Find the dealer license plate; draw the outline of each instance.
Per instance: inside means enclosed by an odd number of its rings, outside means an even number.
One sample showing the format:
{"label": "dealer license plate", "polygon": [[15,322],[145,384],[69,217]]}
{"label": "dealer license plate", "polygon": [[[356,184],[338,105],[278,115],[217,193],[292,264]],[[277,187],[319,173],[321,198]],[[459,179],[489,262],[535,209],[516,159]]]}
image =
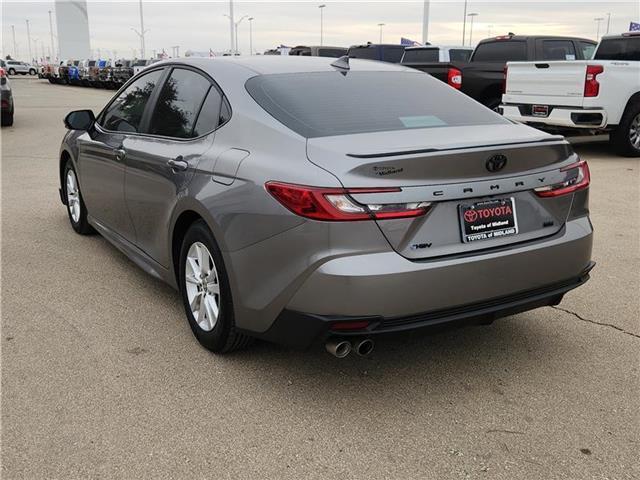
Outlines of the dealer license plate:
{"label": "dealer license plate", "polygon": [[462,239],[465,243],[469,242],[499,238],[514,235],[518,233],[517,218],[515,208],[515,199],[509,198],[485,201],[471,204],[463,204],[459,205],[459,210],[461,227]]}

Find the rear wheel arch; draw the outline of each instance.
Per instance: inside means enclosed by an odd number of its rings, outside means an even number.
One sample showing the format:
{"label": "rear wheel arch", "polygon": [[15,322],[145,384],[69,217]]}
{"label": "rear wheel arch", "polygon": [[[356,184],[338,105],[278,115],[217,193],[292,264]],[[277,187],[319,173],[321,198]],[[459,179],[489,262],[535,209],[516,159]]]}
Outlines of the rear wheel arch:
{"label": "rear wheel arch", "polygon": [[624,109],[623,110],[622,116],[634,105],[640,104],[640,91],[639,91],[630,96],[630,97],[626,104]]}

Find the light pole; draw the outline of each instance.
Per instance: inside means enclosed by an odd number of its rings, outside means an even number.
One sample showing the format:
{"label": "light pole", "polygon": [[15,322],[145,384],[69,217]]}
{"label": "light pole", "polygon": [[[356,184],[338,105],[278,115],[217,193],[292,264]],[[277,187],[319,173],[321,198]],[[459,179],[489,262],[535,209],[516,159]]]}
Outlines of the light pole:
{"label": "light pole", "polygon": [[33,59],[31,47],[31,41],[30,32],[29,21],[27,18],[26,23],[27,33],[28,41],[29,61],[30,63]]}
{"label": "light pole", "polygon": [[462,45],[464,46],[465,45],[466,33],[466,24],[467,10],[467,6],[468,0],[465,0],[464,3],[463,25],[462,41]]}
{"label": "light pole", "polygon": [[596,39],[599,40],[600,38],[600,24],[603,19],[604,21],[604,18],[602,17],[593,18],[595,19],[593,20],[596,21],[597,25],[597,32]]}
{"label": "light pole", "polygon": [[428,45],[428,36],[429,18],[430,0],[424,0],[423,17],[423,22],[422,41],[423,45]]}
{"label": "light pole", "polygon": [[254,17],[249,17],[248,19],[250,28],[249,29],[249,35],[250,51],[250,55],[253,55],[252,36],[252,23],[254,19]]}
{"label": "light pole", "polygon": [[50,9],[48,12],[49,17],[50,37],[51,47],[50,60],[53,61],[53,59],[52,55],[54,55],[55,49],[54,43],[54,39],[52,25],[52,12]]}
{"label": "light pole", "polygon": [[140,38],[141,46],[140,51],[141,55],[140,58],[145,58],[145,39],[144,35],[148,30],[144,29],[143,13],[142,0],[139,0],[140,20],[140,31],[139,31],[132,27],[131,28]]}
{"label": "light pole", "polygon": [[611,13],[607,13],[607,25],[606,32],[607,36],[609,34],[610,26],[611,17]]}
{"label": "light pole", "polygon": [[[248,18],[248,15],[244,15],[244,16],[240,18],[241,19],[234,23],[232,23],[232,25],[235,29],[235,52],[233,49],[231,53],[239,54],[238,47],[238,27],[240,23],[241,23],[243,19]],[[230,15],[224,14],[223,15],[231,19]]]}
{"label": "light pole", "polygon": [[488,30],[487,37],[491,37],[491,36],[493,25],[488,25]]}
{"label": "light pole", "polygon": [[11,25],[13,41],[13,47],[14,59],[17,59],[18,57],[17,49],[16,45],[15,34],[15,26],[13,25]]}
{"label": "light pole", "polygon": [[469,13],[468,16],[471,17],[470,28],[470,34],[469,41],[469,45],[472,46],[473,25],[474,21],[474,17],[478,16],[480,14],[476,13]]}
{"label": "light pole", "polygon": [[380,28],[379,39],[379,43],[382,44],[383,36],[383,28],[385,25],[384,23],[380,23],[376,25]]}
{"label": "light pole", "polygon": [[224,16],[228,17],[230,21],[230,53],[233,54],[237,51],[237,46],[234,46],[234,17],[233,0],[230,0],[229,5],[229,14]]}
{"label": "light pole", "polygon": [[320,46],[324,45],[323,44],[323,11],[326,6],[325,4],[322,4],[318,6],[318,7],[320,11]]}

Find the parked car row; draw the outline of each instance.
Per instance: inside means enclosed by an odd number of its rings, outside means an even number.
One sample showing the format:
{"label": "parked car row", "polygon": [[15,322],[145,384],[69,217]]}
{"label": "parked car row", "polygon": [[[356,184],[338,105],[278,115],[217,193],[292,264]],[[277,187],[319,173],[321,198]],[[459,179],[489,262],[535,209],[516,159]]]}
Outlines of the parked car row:
{"label": "parked car row", "polygon": [[39,74],[40,78],[47,79],[50,83],[59,84],[111,89],[118,89],[137,73],[158,60],[140,59],[120,59],[114,62],[109,60],[68,60],[60,62],[58,66],[50,64],[42,66]]}

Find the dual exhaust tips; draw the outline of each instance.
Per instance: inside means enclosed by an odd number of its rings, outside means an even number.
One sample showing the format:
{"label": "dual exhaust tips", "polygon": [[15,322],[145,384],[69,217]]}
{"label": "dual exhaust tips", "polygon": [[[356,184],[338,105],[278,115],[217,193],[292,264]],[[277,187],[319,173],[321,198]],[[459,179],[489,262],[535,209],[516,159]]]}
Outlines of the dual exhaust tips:
{"label": "dual exhaust tips", "polygon": [[359,356],[365,357],[371,354],[374,348],[374,341],[369,338],[362,338],[357,340],[352,344],[349,340],[338,338],[331,338],[326,343],[325,347],[328,352],[338,358],[344,358],[350,354],[352,350]]}

